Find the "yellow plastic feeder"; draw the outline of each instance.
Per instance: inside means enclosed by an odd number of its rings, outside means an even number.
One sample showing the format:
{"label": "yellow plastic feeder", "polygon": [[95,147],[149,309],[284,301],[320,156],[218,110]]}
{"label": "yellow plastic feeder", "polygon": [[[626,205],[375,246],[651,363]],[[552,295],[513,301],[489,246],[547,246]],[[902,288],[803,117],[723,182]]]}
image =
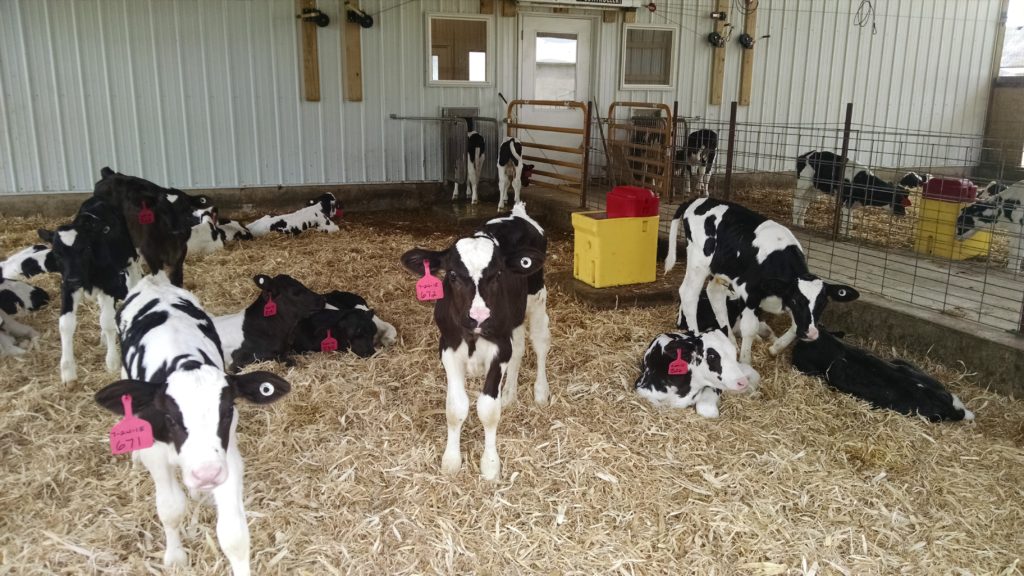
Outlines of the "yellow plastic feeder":
{"label": "yellow plastic feeder", "polygon": [[926,184],[919,206],[919,216],[915,229],[914,250],[919,253],[956,260],[962,260],[987,254],[990,248],[991,235],[990,231],[979,231],[967,240],[956,240],[956,222],[961,209],[975,200],[977,187],[969,180],[946,178],[932,178]]}
{"label": "yellow plastic feeder", "polygon": [[659,216],[608,218],[606,212],[573,212],[572,221],[574,229],[574,278],[596,288],[652,282],[656,280],[656,262]]}

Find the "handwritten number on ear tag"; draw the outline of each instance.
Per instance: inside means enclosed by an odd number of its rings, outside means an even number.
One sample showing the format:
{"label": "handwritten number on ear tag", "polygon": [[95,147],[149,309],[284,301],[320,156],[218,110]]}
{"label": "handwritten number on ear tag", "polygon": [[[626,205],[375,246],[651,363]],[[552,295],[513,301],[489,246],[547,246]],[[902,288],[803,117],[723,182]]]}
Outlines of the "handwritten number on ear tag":
{"label": "handwritten number on ear tag", "polygon": [[155,443],[150,423],[133,415],[132,410],[132,397],[126,393],[121,399],[124,410],[124,418],[112,427],[109,434],[111,453],[115,455],[140,450],[151,447]]}
{"label": "handwritten number on ear tag", "polygon": [[263,317],[274,317],[277,313],[277,307],[276,303],[272,299],[272,295],[268,292],[266,296],[267,298],[263,311]]}
{"label": "handwritten number on ear tag", "polygon": [[148,225],[152,224],[155,220],[155,216],[152,210],[148,208],[144,200],[138,214],[138,222],[143,225]]}
{"label": "handwritten number on ear tag", "polygon": [[436,278],[431,274],[429,262],[424,259],[424,276],[416,282],[416,296],[419,301],[432,301],[442,299],[444,296],[443,285],[440,279]]}
{"label": "handwritten number on ear tag", "polygon": [[681,349],[677,349],[676,354],[676,359],[669,363],[668,370],[668,375],[686,375],[689,371],[689,367],[687,361],[681,358]]}
{"label": "handwritten number on ear tag", "polygon": [[321,345],[321,351],[326,353],[327,352],[332,352],[338,350],[338,343],[336,339],[332,337],[331,330],[328,329],[326,337],[322,340]]}

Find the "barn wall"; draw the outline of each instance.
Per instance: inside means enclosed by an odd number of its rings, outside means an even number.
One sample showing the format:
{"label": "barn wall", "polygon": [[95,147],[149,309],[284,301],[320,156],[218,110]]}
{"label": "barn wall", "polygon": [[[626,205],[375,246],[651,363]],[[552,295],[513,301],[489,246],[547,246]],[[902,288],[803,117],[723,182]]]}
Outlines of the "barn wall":
{"label": "barn wall", "polygon": [[[101,165],[184,188],[440,180],[442,172],[437,123],[390,120],[389,114],[436,115],[441,106],[478,106],[483,116],[504,116],[497,94],[516,95],[518,19],[494,14],[498,64],[495,83],[481,88],[425,86],[425,13],[478,13],[479,0],[363,1],[364,8],[377,15],[374,27],[363,32],[364,102],[342,101],[341,0],[320,0],[320,6],[334,18],[331,26],[319,30],[321,103],[301,100],[297,25],[291,0],[0,0],[0,194],[89,190]],[[858,123],[897,129],[968,134],[983,133],[999,0],[892,0],[876,2],[878,33],[853,25],[855,4],[808,0],[761,0],[757,35],[772,34],[756,46],[753,104],[740,110],[741,122],[841,122],[843,103],[854,100]],[[704,40],[712,1],[659,3],[657,13],[638,12],[638,21],[676,26],[681,40],[675,89],[621,92],[618,81],[622,22],[604,23],[595,16],[594,100],[603,112],[612,100],[679,101],[682,113],[712,120],[726,120],[729,106],[709,106],[710,50]],[[725,103],[738,96],[740,49],[733,43],[727,51]],[[872,164],[907,163],[899,153],[882,151]]]}

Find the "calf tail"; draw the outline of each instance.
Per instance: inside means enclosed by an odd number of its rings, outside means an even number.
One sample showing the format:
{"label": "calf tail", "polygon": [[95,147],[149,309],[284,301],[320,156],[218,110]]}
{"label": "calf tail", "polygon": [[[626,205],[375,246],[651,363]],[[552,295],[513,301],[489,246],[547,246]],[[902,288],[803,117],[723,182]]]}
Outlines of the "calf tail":
{"label": "calf tail", "polygon": [[670,231],[668,243],[668,253],[665,260],[665,268],[664,272],[667,273],[672,270],[676,262],[676,258],[678,237],[679,226],[686,208],[687,204],[683,204],[678,208],[670,225]]}

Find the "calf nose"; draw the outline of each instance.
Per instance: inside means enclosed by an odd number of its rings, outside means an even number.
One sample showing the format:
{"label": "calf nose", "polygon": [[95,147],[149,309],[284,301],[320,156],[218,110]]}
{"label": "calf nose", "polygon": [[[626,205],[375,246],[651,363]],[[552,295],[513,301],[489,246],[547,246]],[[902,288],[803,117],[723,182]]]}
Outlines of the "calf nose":
{"label": "calf nose", "polygon": [[736,381],[736,390],[743,390],[747,388],[749,384],[747,377],[742,377]]}
{"label": "calf nose", "polygon": [[488,308],[484,307],[471,307],[469,314],[470,318],[476,321],[478,325],[481,324],[490,317],[490,312]]}
{"label": "calf nose", "polygon": [[198,487],[214,487],[220,484],[224,481],[224,467],[218,463],[206,463],[192,470],[192,476],[197,481]]}
{"label": "calf nose", "polygon": [[806,340],[811,341],[816,340],[819,336],[819,330],[813,325],[808,328]]}

